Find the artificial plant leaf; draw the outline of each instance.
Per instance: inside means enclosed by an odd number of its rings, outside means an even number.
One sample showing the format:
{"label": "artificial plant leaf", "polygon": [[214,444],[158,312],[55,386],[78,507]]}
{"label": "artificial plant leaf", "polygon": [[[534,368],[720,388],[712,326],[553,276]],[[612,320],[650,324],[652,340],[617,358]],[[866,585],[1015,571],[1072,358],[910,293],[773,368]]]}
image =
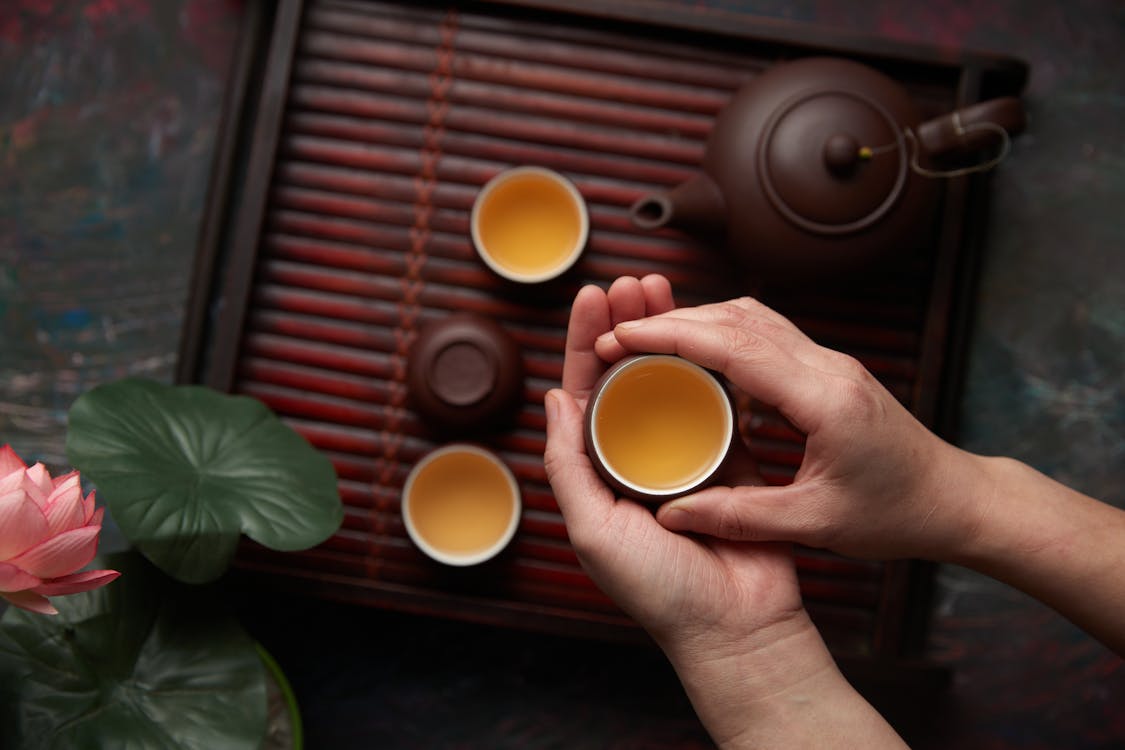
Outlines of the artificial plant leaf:
{"label": "artificial plant leaf", "polygon": [[232,616],[223,611],[205,588],[185,586],[165,577],[134,551],[105,556],[99,564],[123,572],[119,580],[93,591],[52,599],[60,614],[50,617],[10,607],[0,622],[0,748],[132,748],[148,750],[214,750],[218,748],[257,749],[265,732],[267,711],[265,670],[253,641]]}
{"label": "artificial plant leaf", "polygon": [[225,572],[235,552],[241,532],[265,546],[284,551],[309,548],[327,539],[340,525],[343,514],[332,463],[255,398],[223,394],[202,386],[173,386],[132,378],[97,387],[78,398],[70,409],[67,442],[68,461],[93,482],[125,536],[158,567],[181,581],[199,583],[214,580]]}

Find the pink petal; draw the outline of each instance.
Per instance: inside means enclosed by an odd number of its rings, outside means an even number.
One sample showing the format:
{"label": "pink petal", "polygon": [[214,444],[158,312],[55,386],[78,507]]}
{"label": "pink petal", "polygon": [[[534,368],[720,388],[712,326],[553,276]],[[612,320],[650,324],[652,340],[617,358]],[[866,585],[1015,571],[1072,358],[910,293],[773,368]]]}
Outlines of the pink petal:
{"label": "pink petal", "polygon": [[10,593],[0,593],[0,597],[4,598],[13,605],[19,608],[46,615],[54,615],[58,614],[57,609],[43,596],[30,591],[21,591]]}
{"label": "pink petal", "polygon": [[13,450],[9,444],[5,444],[0,450],[0,477],[19,470],[26,469],[26,465]]}
{"label": "pink petal", "polygon": [[48,522],[37,504],[28,499],[22,489],[0,496],[0,527],[3,531],[0,535],[0,560],[6,560],[26,551],[43,541],[48,536]]}
{"label": "pink petal", "polygon": [[12,564],[0,562],[0,592],[6,593],[19,591],[34,588],[42,583],[40,579]]}
{"label": "pink petal", "polygon": [[56,477],[52,478],[53,487],[56,488],[64,482],[68,481],[71,477],[79,475],[79,472],[75,470],[63,475]]}
{"label": "pink petal", "polygon": [[53,489],[53,485],[49,473],[40,462],[26,470],[23,484],[23,488],[32,499],[42,507],[45,506],[47,498]]}
{"label": "pink petal", "polygon": [[[89,495],[85,498],[83,506],[84,516],[86,525],[90,523],[95,512],[95,491],[91,491]],[[100,515],[97,522],[95,525],[100,525],[101,521]]]}
{"label": "pink petal", "polygon": [[27,473],[38,485],[43,491],[49,494],[54,485],[49,471],[42,462],[38,462],[27,469]]}
{"label": "pink petal", "polygon": [[86,521],[83,501],[78,474],[74,473],[69,476],[67,481],[55,487],[46,502],[45,512],[51,535],[55,534],[84,526]]}
{"label": "pink petal", "polygon": [[60,577],[77,570],[88,564],[95,554],[100,527],[87,526],[71,530],[49,538],[15,557],[11,558],[10,562],[43,579]]}
{"label": "pink petal", "polygon": [[22,486],[25,476],[24,470],[20,469],[0,477],[0,495],[17,490],[23,492]]}
{"label": "pink petal", "polygon": [[119,572],[111,570],[94,570],[77,573],[43,582],[42,584],[31,588],[35,592],[47,596],[65,595],[84,592],[98,588],[111,582],[120,576]]}
{"label": "pink petal", "polygon": [[70,484],[70,483],[79,481],[79,472],[75,471],[72,471],[68,473],[52,479],[52,484],[51,491],[56,492],[64,484]]}

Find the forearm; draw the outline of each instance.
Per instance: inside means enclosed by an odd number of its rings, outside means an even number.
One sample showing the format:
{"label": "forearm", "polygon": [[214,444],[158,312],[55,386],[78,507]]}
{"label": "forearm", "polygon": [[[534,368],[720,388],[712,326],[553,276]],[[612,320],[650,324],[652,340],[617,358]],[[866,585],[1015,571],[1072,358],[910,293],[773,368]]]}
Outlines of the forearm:
{"label": "forearm", "polygon": [[987,479],[977,499],[978,513],[973,533],[966,536],[965,543],[952,551],[947,560],[979,571],[1019,589],[1047,604],[1121,655],[1125,656],[1125,512],[1075,491],[1012,459],[975,457]]}
{"label": "forearm", "polygon": [[816,630],[802,612],[802,621],[783,624],[787,632],[768,634],[768,646],[754,643],[732,644],[730,651],[722,646],[702,647],[681,644],[665,649],[699,717],[719,747],[725,750],[753,750],[817,748],[905,748],[905,744],[885,720],[843,677]]}

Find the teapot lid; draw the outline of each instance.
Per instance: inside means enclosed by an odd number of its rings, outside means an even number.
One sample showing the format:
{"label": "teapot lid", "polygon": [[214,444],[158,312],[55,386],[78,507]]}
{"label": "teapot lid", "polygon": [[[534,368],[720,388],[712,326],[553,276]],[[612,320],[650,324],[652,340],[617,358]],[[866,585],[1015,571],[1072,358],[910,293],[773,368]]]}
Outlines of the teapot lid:
{"label": "teapot lid", "polygon": [[836,235],[862,230],[880,220],[895,205],[905,186],[910,165],[901,127],[882,105],[859,92],[837,89],[807,91],[790,99],[773,113],[758,145],[757,166],[763,188],[774,207],[791,222],[813,233]]}

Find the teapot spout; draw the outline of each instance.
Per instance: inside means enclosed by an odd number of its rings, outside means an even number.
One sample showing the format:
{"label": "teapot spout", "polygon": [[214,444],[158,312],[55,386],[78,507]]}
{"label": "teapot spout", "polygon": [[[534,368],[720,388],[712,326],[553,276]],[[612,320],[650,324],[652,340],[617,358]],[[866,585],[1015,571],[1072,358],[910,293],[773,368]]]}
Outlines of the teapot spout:
{"label": "teapot spout", "polygon": [[711,177],[702,172],[673,189],[652,194],[638,199],[630,209],[631,220],[639,228],[650,230],[668,226],[689,230],[703,230],[714,231],[722,229],[726,225],[727,214],[725,201],[719,187]]}

